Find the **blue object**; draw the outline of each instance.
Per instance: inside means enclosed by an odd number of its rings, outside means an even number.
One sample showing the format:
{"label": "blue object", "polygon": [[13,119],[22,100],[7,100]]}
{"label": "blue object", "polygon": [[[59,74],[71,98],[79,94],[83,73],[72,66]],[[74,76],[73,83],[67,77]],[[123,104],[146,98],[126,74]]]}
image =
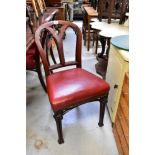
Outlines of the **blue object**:
{"label": "blue object", "polygon": [[111,43],[115,46],[119,48],[124,50],[129,51],[129,35],[121,35],[119,36],[114,37],[111,39]]}

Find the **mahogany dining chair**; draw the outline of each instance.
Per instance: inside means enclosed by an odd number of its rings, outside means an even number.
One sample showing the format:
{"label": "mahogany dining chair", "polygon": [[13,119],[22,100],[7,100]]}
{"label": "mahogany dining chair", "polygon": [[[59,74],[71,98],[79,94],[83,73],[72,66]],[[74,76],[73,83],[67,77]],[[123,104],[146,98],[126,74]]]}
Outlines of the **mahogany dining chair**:
{"label": "mahogany dining chair", "polygon": [[[99,122],[98,124],[100,127],[103,126],[103,121],[106,103],[107,103],[107,99],[108,93],[110,88],[108,83],[102,79],[95,75],[81,68],[81,58],[82,38],[82,34],[78,26],[73,23],[69,21],[57,21],[53,21],[42,24],[36,31],[35,36],[35,40],[37,47],[37,51],[41,58],[44,68],[45,72],[47,89],[47,93],[51,107],[53,110],[54,114],[53,116],[56,122],[58,134],[58,144],[64,143],[62,128],[62,123],[63,115],[67,112],[76,107],[88,102],[99,101],[100,103],[99,118]],[[67,61],[64,56],[63,41],[63,36],[67,28],[72,28],[75,33],[76,38],[75,57],[75,61]],[[52,37],[56,44],[60,63],[55,64],[51,64],[47,59],[47,52],[43,49],[45,42],[50,41],[47,39],[41,39],[47,37],[41,37],[48,34]],[[72,66],[75,68],[62,70],[55,70],[66,67],[68,66]],[[59,31],[55,31],[55,27],[59,26]]]}

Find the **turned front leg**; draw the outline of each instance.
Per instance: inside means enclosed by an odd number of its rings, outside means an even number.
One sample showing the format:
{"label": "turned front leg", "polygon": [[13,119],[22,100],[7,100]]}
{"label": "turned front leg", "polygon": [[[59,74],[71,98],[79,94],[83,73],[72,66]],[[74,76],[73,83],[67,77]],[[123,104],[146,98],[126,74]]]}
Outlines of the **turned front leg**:
{"label": "turned front leg", "polygon": [[54,117],[56,122],[58,135],[58,143],[60,144],[64,143],[63,135],[62,128],[62,123],[63,115],[61,114],[54,114]]}

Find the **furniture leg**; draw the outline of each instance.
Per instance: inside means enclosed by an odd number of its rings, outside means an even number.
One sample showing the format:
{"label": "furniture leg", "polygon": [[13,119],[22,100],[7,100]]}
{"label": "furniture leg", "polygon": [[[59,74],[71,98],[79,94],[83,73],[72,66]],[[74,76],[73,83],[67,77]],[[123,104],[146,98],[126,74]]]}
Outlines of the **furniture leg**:
{"label": "furniture leg", "polygon": [[36,56],[36,70],[38,74],[38,77],[43,88],[46,93],[47,93],[46,85],[45,84],[41,70],[40,62],[38,54]]}
{"label": "furniture leg", "polygon": [[83,32],[83,34],[84,46],[86,46],[86,36],[87,38],[86,33],[86,22],[85,24],[86,19],[85,18],[87,17],[84,17]]}
{"label": "furniture leg", "polygon": [[100,52],[98,55],[99,58],[103,58],[103,55],[105,51],[106,39],[105,37],[100,36],[100,40],[102,48],[101,54]]}
{"label": "furniture leg", "polygon": [[83,29],[83,34],[84,46],[86,46],[86,38],[87,36],[86,35],[87,31],[86,33],[87,29],[87,21],[88,21],[86,12],[84,10],[83,13],[83,27],[82,31]]}
{"label": "furniture leg", "polygon": [[57,127],[58,137],[58,143],[60,144],[64,143],[63,135],[62,130],[62,124],[63,114],[59,113],[60,114],[54,114],[54,116],[53,116],[55,119]]}
{"label": "furniture leg", "polygon": [[95,39],[96,35],[95,37],[95,32],[93,32],[93,45],[94,47],[94,43],[96,38]]}
{"label": "furniture leg", "polygon": [[95,50],[95,54],[97,54],[98,44],[98,32],[94,32],[96,33],[96,45]]}
{"label": "furniture leg", "polygon": [[41,74],[41,69],[40,67],[37,71],[38,75],[38,77],[43,88],[46,93],[47,93],[46,85],[45,84],[42,73]]}
{"label": "furniture leg", "polygon": [[105,95],[104,97],[100,99],[100,109],[99,120],[99,124],[98,122],[99,127],[102,127],[104,125],[103,122],[105,110],[106,102],[107,104],[107,99],[108,95]]}
{"label": "furniture leg", "polygon": [[87,51],[89,51],[90,45],[90,24],[89,26],[90,22],[90,18],[88,14],[88,40]]}
{"label": "furniture leg", "polygon": [[84,46],[86,46],[86,33],[84,33]]}
{"label": "furniture leg", "polygon": [[83,19],[84,17],[83,22],[83,34],[84,46],[86,46],[86,14],[84,14],[84,15]]}
{"label": "furniture leg", "polygon": [[104,55],[106,42],[107,40],[108,39],[102,36],[100,36],[100,40],[102,47],[102,49],[101,54],[100,52],[97,56],[98,63],[96,65],[95,63],[96,72],[100,75],[101,75],[103,79],[105,79],[107,68],[108,58],[107,60],[107,55]]}
{"label": "furniture leg", "polygon": [[84,23],[82,26],[82,31],[83,39],[84,41]]}
{"label": "furniture leg", "polygon": [[107,59],[109,56],[110,44],[110,42],[111,38],[107,38],[107,46],[106,53]]}
{"label": "furniture leg", "polygon": [[111,0],[111,4],[109,9],[108,18],[108,24],[112,23],[111,22],[112,14],[114,6],[114,0]]}

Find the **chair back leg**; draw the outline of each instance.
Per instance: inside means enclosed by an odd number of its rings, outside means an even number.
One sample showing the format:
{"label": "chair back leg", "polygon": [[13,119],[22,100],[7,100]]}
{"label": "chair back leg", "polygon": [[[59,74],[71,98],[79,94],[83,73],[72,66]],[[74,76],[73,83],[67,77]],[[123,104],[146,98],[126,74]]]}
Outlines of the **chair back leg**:
{"label": "chair back leg", "polygon": [[43,88],[46,93],[47,93],[46,85],[45,84],[42,73],[40,67],[37,71],[38,75],[38,77]]}
{"label": "chair back leg", "polygon": [[107,93],[105,96],[100,99],[100,107],[99,120],[99,124],[98,122],[99,127],[102,127],[104,125],[103,122],[105,110],[105,107],[108,100],[107,101],[108,95]]}
{"label": "chair back leg", "polygon": [[38,73],[38,77],[43,88],[45,92],[46,93],[47,93],[47,89],[44,81],[41,69],[39,56],[37,52],[36,59],[36,72]]}

